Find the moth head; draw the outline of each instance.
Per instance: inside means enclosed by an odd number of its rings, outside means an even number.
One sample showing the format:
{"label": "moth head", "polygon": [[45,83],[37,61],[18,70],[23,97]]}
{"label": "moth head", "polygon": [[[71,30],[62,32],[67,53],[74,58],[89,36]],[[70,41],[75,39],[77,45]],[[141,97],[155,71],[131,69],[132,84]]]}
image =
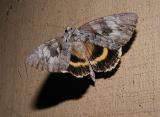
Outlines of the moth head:
{"label": "moth head", "polygon": [[69,42],[68,41],[72,39],[70,38],[73,38],[78,35],[79,35],[79,30],[75,28],[69,27],[67,27],[64,32],[64,38],[65,42]]}

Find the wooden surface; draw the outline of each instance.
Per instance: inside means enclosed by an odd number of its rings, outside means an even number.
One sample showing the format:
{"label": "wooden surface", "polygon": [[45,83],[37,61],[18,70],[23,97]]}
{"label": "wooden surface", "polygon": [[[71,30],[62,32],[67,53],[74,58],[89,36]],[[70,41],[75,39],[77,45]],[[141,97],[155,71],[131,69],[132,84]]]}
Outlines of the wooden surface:
{"label": "wooden surface", "polygon": [[[0,79],[0,117],[160,117],[160,48],[160,0],[1,0],[0,3]],[[76,79],[70,75],[58,74],[50,74],[36,70],[27,65],[24,64],[25,56],[35,48],[35,47],[53,37],[58,33],[63,31],[64,27],[69,26],[79,26],[86,22],[99,17],[122,12],[132,12],[138,13],[139,21],[137,28],[137,33],[134,38],[124,50],[124,54],[121,60],[121,64],[112,74],[106,75],[104,80],[103,75],[99,75],[100,78],[96,80],[95,86],[92,86],[88,79]]]}

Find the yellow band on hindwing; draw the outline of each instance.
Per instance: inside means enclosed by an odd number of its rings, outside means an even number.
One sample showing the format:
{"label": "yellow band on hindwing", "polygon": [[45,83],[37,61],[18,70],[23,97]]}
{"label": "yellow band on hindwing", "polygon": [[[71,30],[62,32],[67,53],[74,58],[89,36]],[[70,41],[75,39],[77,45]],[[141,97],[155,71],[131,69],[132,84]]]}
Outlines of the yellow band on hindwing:
{"label": "yellow band on hindwing", "polygon": [[[95,60],[90,61],[91,65],[93,64],[97,64],[98,62],[102,61],[107,58],[108,54],[108,48],[103,48],[103,50],[102,54],[94,59]],[[86,61],[84,62],[76,62],[68,61],[70,62],[68,63],[74,67],[87,66],[90,64]]]}

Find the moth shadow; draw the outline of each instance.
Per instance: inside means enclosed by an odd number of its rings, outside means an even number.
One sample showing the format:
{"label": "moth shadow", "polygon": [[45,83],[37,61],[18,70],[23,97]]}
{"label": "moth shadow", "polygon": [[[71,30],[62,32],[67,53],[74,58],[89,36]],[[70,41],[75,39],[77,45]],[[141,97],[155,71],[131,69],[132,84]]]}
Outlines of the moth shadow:
{"label": "moth shadow", "polygon": [[134,42],[136,37],[137,37],[137,31],[135,30],[130,40],[126,45],[122,47],[122,56],[126,54],[129,50]]}
{"label": "moth shadow", "polygon": [[47,108],[58,105],[58,104],[67,100],[76,99],[78,99],[82,97],[82,96],[87,90],[92,83],[91,79],[87,78],[77,78],[72,75],[68,73],[62,74],[64,73],[52,73],[48,75],[47,79],[42,86],[42,87],[35,101],[34,105],[33,105],[35,109],[42,109]]}
{"label": "moth shadow", "polygon": [[[77,78],[74,76],[68,73],[62,74],[64,73],[50,73],[47,78],[47,79],[42,86],[42,87],[39,92],[34,102],[34,103],[33,107],[36,109],[43,109],[58,105],[59,104],[62,102],[69,100],[80,99],[87,91],[87,90],[91,84],[93,86],[95,85],[93,81],[91,79],[89,75],[83,78]],[[96,79],[103,78],[109,78],[113,75],[114,75],[117,70],[118,70],[119,66],[119,63],[116,68],[110,72],[104,73],[97,73],[96,71]]]}

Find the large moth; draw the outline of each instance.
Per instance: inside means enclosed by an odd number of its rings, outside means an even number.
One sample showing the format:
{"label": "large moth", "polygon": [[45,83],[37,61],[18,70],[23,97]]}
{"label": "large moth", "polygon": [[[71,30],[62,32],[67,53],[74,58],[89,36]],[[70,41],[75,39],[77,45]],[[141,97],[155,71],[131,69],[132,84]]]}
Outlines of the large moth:
{"label": "large moth", "polygon": [[78,28],[74,28],[68,27],[65,30],[63,35],[54,38],[42,44],[37,48],[27,57],[26,62],[34,67],[42,70],[46,70],[50,72],[68,72],[72,74],[77,77],[81,77],[85,76],[90,75],[94,82],[95,80],[95,75],[94,71],[99,72],[105,72],[110,71],[115,68],[120,60],[122,53],[122,47],[131,39],[132,35],[135,30],[138,18],[138,16],[134,13],[119,13],[121,14],[116,14],[104,17],[99,18],[91,21],[83,25]]}

